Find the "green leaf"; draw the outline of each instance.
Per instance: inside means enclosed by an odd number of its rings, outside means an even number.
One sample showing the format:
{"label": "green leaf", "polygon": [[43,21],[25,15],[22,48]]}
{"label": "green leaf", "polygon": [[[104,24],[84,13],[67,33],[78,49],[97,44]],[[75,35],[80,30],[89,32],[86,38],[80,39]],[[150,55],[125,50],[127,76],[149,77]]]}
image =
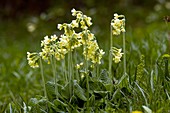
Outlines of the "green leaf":
{"label": "green leaf", "polygon": [[108,91],[95,91],[93,92],[99,94],[103,97],[105,97],[107,95]]}
{"label": "green leaf", "polygon": [[53,102],[55,106],[59,106],[60,105],[65,107],[69,106],[60,100],[59,99],[55,99]]}
{"label": "green leaf", "polygon": [[114,88],[113,84],[104,84],[105,87],[107,91],[112,92],[113,92]]}
{"label": "green leaf", "polygon": [[93,90],[100,91],[106,91],[106,89],[103,83],[99,81],[95,80],[96,81],[91,81],[89,82],[90,86],[90,90],[95,91]]}
{"label": "green leaf", "polygon": [[94,106],[95,104],[95,95],[93,93],[92,95],[89,99],[89,104],[90,106]]}
{"label": "green leaf", "polygon": [[86,98],[84,89],[79,86],[79,84],[75,83],[74,84],[74,91],[75,95],[81,99],[81,100],[86,101],[87,101],[87,98]]}
{"label": "green leaf", "polygon": [[33,106],[38,104],[38,99],[36,98],[31,98],[29,101],[30,105]]}
{"label": "green leaf", "polygon": [[106,83],[111,83],[112,81],[109,77],[108,73],[106,69],[103,69],[100,74],[100,75],[99,79],[103,82]]}
{"label": "green leaf", "polygon": [[81,113],[76,109],[75,109],[71,112],[74,113]]}
{"label": "green leaf", "polygon": [[152,110],[148,107],[143,105],[142,107],[143,107],[146,113],[152,113]]}
{"label": "green leaf", "polygon": [[55,89],[55,84],[52,82],[48,81],[46,84],[46,87],[47,95],[50,101],[51,100],[52,100],[56,98]]}
{"label": "green leaf", "polygon": [[70,98],[69,85],[71,83],[67,83],[61,90],[61,96],[65,98],[65,99],[69,99]]}
{"label": "green leaf", "polygon": [[57,110],[57,112],[63,113],[61,112],[65,113],[63,112],[66,111],[66,108],[68,105],[61,101],[62,100],[56,99],[53,101],[55,110]]}

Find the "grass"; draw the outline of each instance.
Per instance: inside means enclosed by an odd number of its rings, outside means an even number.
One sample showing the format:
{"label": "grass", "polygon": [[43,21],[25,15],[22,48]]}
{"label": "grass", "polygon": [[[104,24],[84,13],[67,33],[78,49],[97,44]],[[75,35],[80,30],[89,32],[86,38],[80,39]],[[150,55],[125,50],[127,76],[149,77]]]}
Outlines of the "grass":
{"label": "grass", "polygon": [[[169,86],[170,81],[166,78],[169,78],[169,67],[168,63],[169,57],[165,58],[160,57],[165,54],[169,54],[169,41],[166,36],[167,30],[165,23],[156,23],[145,26],[145,29],[141,28],[127,28],[126,37],[126,49],[127,53],[126,55],[127,59],[126,63],[127,67],[126,71],[129,77],[124,78],[122,77],[123,73],[123,62],[119,64],[113,64],[112,68],[115,79],[114,83],[113,94],[110,100],[114,103],[110,103],[107,99],[110,95],[106,98],[102,99],[99,99],[104,96],[107,90],[103,90],[99,91],[96,89],[100,87],[94,87],[95,92],[89,95],[88,96],[89,103],[91,106],[91,99],[96,99],[96,101],[102,110],[102,107],[109,112],[129,112],[137,110],[142,111],[146,110],[147,108],[152,110],[155,113],[170,112],[170,97],[169,99],[170,91]],[[15,31],[17,24],[5,22],[3,26],[1,26],[0,35],[1,40],[0,45],[0,53],[1,51],[0,60],[0,112],[8,111],[19,112],[24,112],[24,103],[31,106],[30,99],[41,99],[39,100],[45,99],[36,95],[43,95],[42,81],[39,69],[31,69],[28,65],[26,59],[26,51],[38,51],[40,46],[40,41],[43,38],[34,39],[37,37],[43,37],[41,33],[45,28],[36,31],[33,34],[26,31],[24,22],[18,25],[19,28],[24,28],[16,30]],[[100,76],[107,76],[107,70],[105,73],[104,68],[108,69],[108,54],[109,42],[101,40],[104,37],[99,37],[98,42],[102,48],[106,51],[106,53],[100,66]],[[72,100],[77,99],[81,102],[84,100],[87,95],[84,95],[84,87],[82,88],[84,80],[80,86],[75,82],[75,97],[72,97]],[[50,69],[51,67],[44,64],[45,81],[49,81],[53,80],[53,75]],[[62,100],[64,103],[60,102],[61,100],[54,100],[54,105],[62,104],[62,106],[68,106],[66,101]],[[114,45],[120,47],[122,40],[115,37]],[[98,85],[102,85],[97,80],[90,78],[91,86],[96,85],[94,81],[98,82]],[[49,34],[50,31],[55,32],[49,28],[44,35]],[[60,63],[55,66],[60,70],[61,68]],[[44,105],[39,102],[39,104],[43,110]],[[93,94],[97,94],[98,97],[94,98]],[[61,75],[63,74],[61,71],[56,72]],[[66,94],[67,90],[61,90]],[[107,108],[105,105],[112,106]],[[54,85],[52,85],[46,86],[50,87]],[[102,88],[108,88],[102,86]],[[53,95],[49,95],[53,98]],[[44,100],[44,103],[48,102]],[[64,87],[67,89],[67,86]]]}

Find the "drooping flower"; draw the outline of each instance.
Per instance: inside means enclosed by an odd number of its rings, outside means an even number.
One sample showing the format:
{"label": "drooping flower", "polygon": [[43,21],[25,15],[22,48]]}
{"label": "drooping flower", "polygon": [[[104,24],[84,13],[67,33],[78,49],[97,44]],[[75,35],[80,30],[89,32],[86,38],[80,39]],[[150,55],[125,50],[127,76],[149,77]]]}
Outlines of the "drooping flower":
{"label": "drooping flower", "polygon": [[[72,9],[71,12],[72,12],[72,16],[75,16],[76,18],[75,20],[71,20],[73,21],[69,24],[65,23],[61,24],[58,24],[58,29],[61,30],[62,30],[63,28],[64,32],[59,38],[55,35],[50,36],[46,36],[45,35],[44,40],[41,41],[41,52],[37,53],[42,59],[48,62],[49,65],[50,63],[50,58],[53,57],[57,59],[58,60],[64,59],[66,54],[70,51],[72,51],[77,48],[81,46],[83,46],[84,49],[83,54],[85,58],[85,59],[90,61],[94,64],[98,63],[98,64],[102,63],[100,61],[102,57],[104,54],[103,50],[99,48],[98,44],[95,38],[94,34],[93,34],[88,30],[88,26],[89,27],[92,25],[91,18],[84,15],[83,14],[81,11],[77,11],[74,9]],[[38,67],[38,66],[37,62],[31,62],[32,58],[31,61],[29,58],[30,62],[28,63],[30,63],[32,67]],[[74,29],[75,28],[80,28],[83,30],[77,33],[76,32]],[[82,65],[80,64],[76,66],[78,67]]]}
{"label": "drooping flower", "polygon": [[83,65],[83,62],[79,63],[81,64],[76,64],[75,68],[76,66],[76,69],[80,69]]}
{"label": "drooping flower", "polygon": [[27,52],[27,56],[28,64],[31,66],[29,67],[35,68],[39,67],[38,62],[39,64],[39,59],[40,57],[38,53],[33,53]]}
{"label": "drooping flower", "polygon": [[121,60],[121,56],[122,58],[123,53],[121,53],[122,49],[119,49],[115,47],[112,47],[112,51],[111,49],[112,53],[113,57],[114,55],[113,60],[115,63],[119,63]]}
{"label": "drooping flower", "polygon": [[72,20],[71,24],[72,28],[76,28],[74,27],[78,28],[79,26],[79,22],[78,24],[77,20]]}
{"label": "drooping flower", "polygon": [[112,31],[113,35],[120,35],[121,32],[125,32],[125,16],[123,15],[118,15],[116,12],[114,15],[114,19],[112,19],[111,24],[113,30]]}
{"label": "drooping flower", "polygon": [[72,16],[76,16],[76,10],[74,8],[71,10]]}

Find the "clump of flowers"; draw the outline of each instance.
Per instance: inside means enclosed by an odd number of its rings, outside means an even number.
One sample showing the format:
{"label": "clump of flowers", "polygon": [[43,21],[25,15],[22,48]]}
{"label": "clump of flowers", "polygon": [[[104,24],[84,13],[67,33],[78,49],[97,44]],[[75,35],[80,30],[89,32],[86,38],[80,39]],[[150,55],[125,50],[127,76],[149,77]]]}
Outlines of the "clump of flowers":
{"label": "clump of flowers", "polygon": [[35,68],[39,67],[39,61],[40,55],[39,54],[34,52],[34,53],[27,52],[27,56],[28,64],[31,66],[29,67]]}
{"label": "clump of flowers", "polygon": [[121,56],[122,58],[123,53],[121,53],[122,49],[119,49],[115,47],[112,47],[112,55],[114,56],[113,59],[113,60],[115,63],[119,63],[121,60]]}
{"label": "clump of flowers", "polygon": [[125,32],[125,16],[123,15],[118,15],[116,12],[114,15],[114,20],[113,18],[111,23],[112,29],[113,36],[114,35],[120,35],[121,32]]}
{"label": "clump of flowers", "polygon": [[[42,51],[38,53],[29,53],[27,56],[28,58],[27,57],[30,66],[36,68],[34,67],[38,67],[38,60],[33,57],[34,55],[38,55],[40,56],[36,58],[41,58],[46,61],[50,64],[50,58],[53,57],[57,59],[58,61],[65,58],[65,56],[68,52],[72,52],[75,49],[79,47],[83,46],[83,54],[85,58],[85,60],[91,61],[94,64],[99,64],[101,63],[101,59],[104,54],[103,50],[99,48],[98,44],[93,33],[90,32],[90,30],[88,30],[88,26],[89,27],[92,25],[91,18],[84,15],[83,14],[81,11],[77,11],[74,9],[72,9],[71,12],[72,12],[72,16],[75,16],[76,18],[75,20],[71,20],[73,21],[69,24],[65,23],[61,24],[58,24],[58,29],[61,30],[62,30],[63,28],[64,32],[61,36],[57,37],[56,35],[52,35],[50,38],[47,36],[45,36],[43,41],[41,41],[41,43]],[[74,29],[75,28],[79,28],[79,26],[82,30],[82,31],[77,33]]]}

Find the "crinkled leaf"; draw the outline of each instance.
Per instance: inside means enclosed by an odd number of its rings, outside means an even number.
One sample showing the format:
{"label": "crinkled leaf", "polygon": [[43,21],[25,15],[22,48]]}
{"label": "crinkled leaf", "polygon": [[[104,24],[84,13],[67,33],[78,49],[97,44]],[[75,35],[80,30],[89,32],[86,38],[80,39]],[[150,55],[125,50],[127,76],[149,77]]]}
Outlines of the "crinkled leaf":
{"label": "crinkled leaf", "polygon": [[48,81],[46,84],[46,87],[47,95],[49,99],[50,100],[56,99],[54,98],[56,97],[55,90],[55,84],[52,82]]}
{"label": "crinkled leaf", "polygon": [[107,83],[111,83],[111,79],[110,79],[106,69],[103,69],[100,74],[100,77],[99,78],[102,82]]}
{"label": "crinkled leaf", "polygon": [[102,91],[106,91],[106,89],[103,83],[98,81],[94,81],[94,82],[90,81],[89,83],[90,85],[90,90],[95,91],[93,90]]}
{"label": "crinkled leaf", "polygon": [[74,86],[74,91],[75,95],[81,99],[82,100],[87,101],[87,98],[86,98],[84,89],[79,86],[79,84],[75,83]]}
{"label": "crinkled leaf", "polygon": [[66,111],[66,108],[68,105],[61,101],[62,100],[57,99],[53,101],[55,110],[57,110],[57,112],[63,113],[61,112],[65,113],[63,112]]}
{"label": "crinkled leaf", "polygon": [[103,98],[104,97],[107,95],[108,91],[95,91],[94,89],[94,93],[100,94]]}
{"label": "crinkled leaf", "polygon": [[95,104],[95,95],[93,93],[92,95],[89,99],[89,104],[90,106],[94,106]]}
{"label": "crinkled leaf", "polygon": [[67,107],[67,104],[66,104],[60,100],[59,99],[55,99],[53,102],[55,106],[60,106],[60,105],[64,107]]}
{"label": "crinkled leaf", "polygon": [[66,84],[61,90],[61,96],[65,98],[65,99],[69,99],[70,95],[69,89],[69,85],[70,83]]}

